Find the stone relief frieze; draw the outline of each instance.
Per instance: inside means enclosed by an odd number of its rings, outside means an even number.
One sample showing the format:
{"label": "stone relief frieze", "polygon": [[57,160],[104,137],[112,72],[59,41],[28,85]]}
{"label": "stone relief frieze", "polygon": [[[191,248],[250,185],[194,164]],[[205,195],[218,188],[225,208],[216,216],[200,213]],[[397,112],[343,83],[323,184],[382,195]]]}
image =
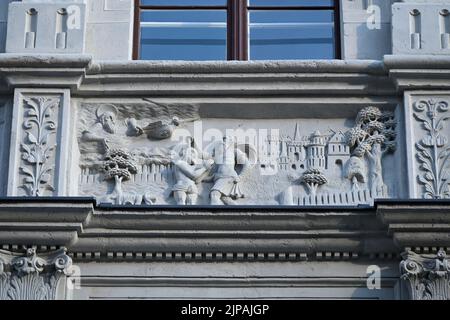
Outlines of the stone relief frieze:
{"label": "stone relief frieze", "polygon": [[411,300],[450,300],[449,290],[450,288],[450,264],[448,259],[444,250],[439,250],[436,254],[420,255],[410,251],[402,254],[403,260],[400,264],[401,277],[405,282],[408,288]]}
{"label": "stone relief frieze", "polygon": [[66,253],[65,249],[58,250],[54,252],[46,253],[38,256],[34,248],[27,248],[25,254],[20,253],[16,253],[0,250],[0,300],[54,300],[58,298],[58,287],[63,280],[71,273],[72,260]]}
{"label": "stone relief frieze", "polygon": [[450,190],[449,186],[450,182],[450,146],[448,138],[444,130],[448,125],[447,121],[450,119],[449,105],[448,101],[431,99],[417,101],[414,105],[414,118],[421,123],[426,133],[416,144],[417,155],[417,159],[419,163],[419,173],[417,178],[419,183],[423,188],[423,198],[436,199],[450,198]]}
{"label": "stone relief frieze", "polygon": [[[275,121],[258,119],[246,120],[202,118],[196,106],[185,104],[165,104],[147,100],[142,103],[127,104],[109,103],[83,103],[79,104],[78,141],[80,153],[79,194],[97,196],[98,202],[120,205],[174,204],[181,205],[253,205],[258,204],[277,205],[347,205],[370,204],[376,198],[392,197],[392,180],[385,182],[383,171],[384,166],[392,167],[386,156],[396,150],[396,120],[393,113],[370,107],[362,108],[354,119],[315,120],[314,126],[308,119],[286,119]],[[200,126],[201,134],[195,134]]]}

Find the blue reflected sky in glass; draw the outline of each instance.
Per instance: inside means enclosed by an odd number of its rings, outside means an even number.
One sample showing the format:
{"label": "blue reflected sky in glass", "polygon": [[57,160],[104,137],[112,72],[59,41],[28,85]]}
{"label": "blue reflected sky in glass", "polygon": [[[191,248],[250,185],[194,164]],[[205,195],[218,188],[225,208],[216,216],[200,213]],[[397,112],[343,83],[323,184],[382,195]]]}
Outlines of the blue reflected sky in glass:
{"label": "blue reflected sky in glass", "polygon": [[250,60],[272,60],[305,59],[335,59],[334,36],[334,14],[332,10],[322,10],[320,11],[256,11],[250,12]]}
{"label": "blue reflected sky in glass", "polygon": [[334,1],[332,0],[249,0],[249,5],[252,6],[332,6],[334,5]]}
{"label": "blue reflected sky in glass", "polygon": [[141,5],[147,5],[168,6],[176,5],[189,6],[205,6],[210,5],[215,6],[219,5],[220,6],[224,6],[227,4],[227,0],[141,0]]}
{"label": "blue reflected sky in glass", "polygon": [[159,10],[143,11],[141,17],[141,60],[226,60],[226,55],[227,51],[226,44],[227,33],[226,24],[226,10],[195,10],[183,11],[173,10],[167,11]]}

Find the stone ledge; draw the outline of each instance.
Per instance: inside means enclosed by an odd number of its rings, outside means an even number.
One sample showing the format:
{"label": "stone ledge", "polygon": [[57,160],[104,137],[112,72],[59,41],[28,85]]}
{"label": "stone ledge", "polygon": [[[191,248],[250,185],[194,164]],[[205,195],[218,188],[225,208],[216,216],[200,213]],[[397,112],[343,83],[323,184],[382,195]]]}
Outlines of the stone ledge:
{"label": "stone ledge", "polygon": [[295,254],[295,260],[311,257],[328,260],[345,259],[356,256],[393,256],[408,247],[450,247],[450,201],[394,200],[379,200],[374,207],[347,208],[311,207],[196,207],[155,206],[139,207],[96,207],[92,198],[0,198],[0,245],[8,247],[35,245],[52,247],[67,246],[69,251],[82,258],[97,259],[121,253],[125,260],[142,258],[148,253],[155,253],[155,259],[168,255],[174,260],[188,253],[200,254],[205,258],[229,253],[246,260],[261,253],[268,260],[289,260],[289,255]]}

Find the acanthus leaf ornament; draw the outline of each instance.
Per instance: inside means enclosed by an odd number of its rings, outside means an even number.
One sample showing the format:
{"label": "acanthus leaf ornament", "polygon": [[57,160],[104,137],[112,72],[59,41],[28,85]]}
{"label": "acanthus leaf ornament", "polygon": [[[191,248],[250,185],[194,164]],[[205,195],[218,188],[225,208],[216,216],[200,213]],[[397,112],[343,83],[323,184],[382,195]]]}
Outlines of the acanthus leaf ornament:
{"label": "acanthus leaf ornament", "polygon": [[57,298],[57,291],[60,281],[71,275],[72,267],[72,260],[66,253],[66,249],[61,249],[53,252],[43,253],[38,256],[35,248],[27,248],[25,254],[21,254],[0,250],[0,300],[53,300]]}
{"label": "acanthus leaf ornament", "polygon": [[406,252],[402,254],[403,260],[400,264],[401,279],[406,282],[410,295],[411,299],[416,300],[450,300],[450,264],[448,259],[444,250],[440,250],[434,255],[420,255],[410,251]]}
{"label": "acanthus leaf ornament", "polygon": [[24,114],[24,119],[23,126],[26,131],[24,140],[21,146],[23,164],[20,168],[20,171],[24,176],[22,187],[28,196],[41,196],[47,190],[53,191],[54,187],[50,183],[53,166],[48,163],[56,148],[56,144],[49,145],[49,140],[50,136],[56,134],[56,123],[53,119],[54,109],[59,105],[59,98],[37,97],[24,97],[24,105],[27,109]]}
{"label": "acanthus leaf ornament", "polygon": [[[423,128],[427,131],[426,136],[416,143],[417,155],[420,164],[419,168],[422,172],[418,177],[418,181],[424,188],[423,197],[431,199],[435,199],[450,198],[450,192],[448,188],[449,183],[450,147],[448,143],[448,138],[441,132],[444,130],[446,122],[450,117],[446,112],[449,110],[449,102],[432,99],[427,100],[420,100],[414,104],[414,114],[415,119],[422,123]],[[443,112],[444,116],[440,116]]]}

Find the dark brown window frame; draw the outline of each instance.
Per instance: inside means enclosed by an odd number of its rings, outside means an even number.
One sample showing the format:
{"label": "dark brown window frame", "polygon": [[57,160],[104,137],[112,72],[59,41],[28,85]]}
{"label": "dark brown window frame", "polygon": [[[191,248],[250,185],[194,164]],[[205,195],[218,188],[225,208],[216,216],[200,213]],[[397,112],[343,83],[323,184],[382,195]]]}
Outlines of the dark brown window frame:
{"label": "dark brown window frame", "polygon": [[334,6],[248,6],[246,0],[228,0],[227,5],[221,6],[192,6],[170,5],[165,6],[161,5],[141,5],[141,0],[135,0],[134,24],[133,47],[133,59],[138,61],[140,52],[140,33],[141,27],[140,23],[141,11],[146,10],[227,10],[227,60],[239,60],[244,61],[248,60],[248,49],[249,45],[248,40],[248,10],[271,10],[275,11],[286,10],[316,10],[334,10],[334,25],[335,59],[341,59],[341,44],[340,25],[341,21],[340,14],[340,0],[334,0]]}

